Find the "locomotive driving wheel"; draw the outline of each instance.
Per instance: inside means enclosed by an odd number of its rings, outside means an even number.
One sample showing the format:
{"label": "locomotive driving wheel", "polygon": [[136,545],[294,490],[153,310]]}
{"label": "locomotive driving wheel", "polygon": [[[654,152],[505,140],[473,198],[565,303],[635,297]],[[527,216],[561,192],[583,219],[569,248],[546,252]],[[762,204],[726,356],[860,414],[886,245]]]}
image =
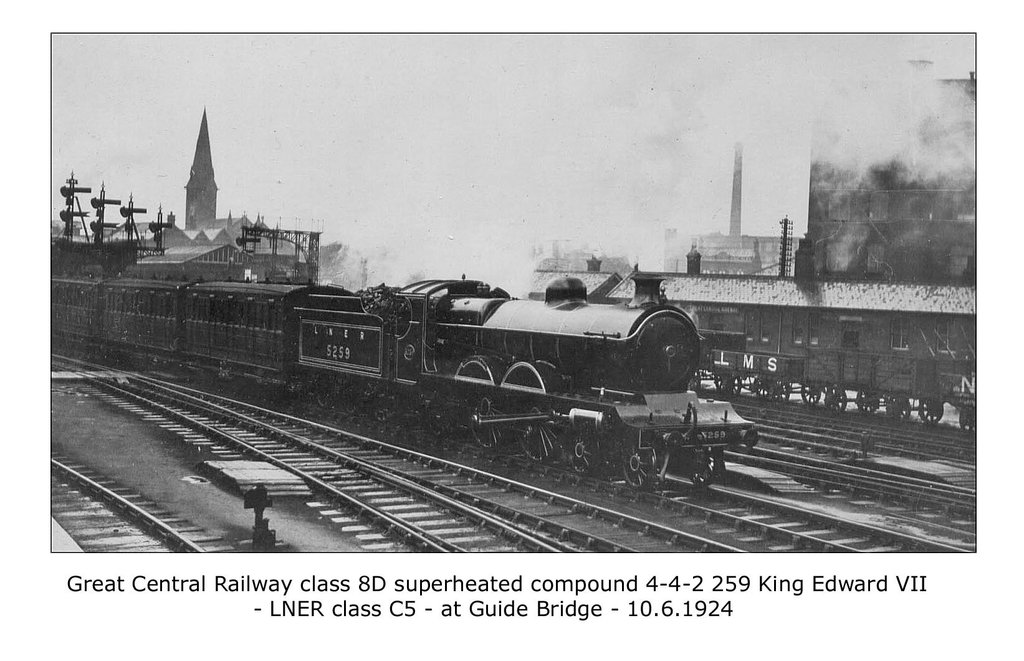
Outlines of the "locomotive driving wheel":
{"label": "locomotive driving wheel", "polygon": [[972,432],[976,430],[976,408],[973,406],[964,406],[960,408],[959,415],[959,422],[961,429]]}
{"label": "locomotive driving wheel", "polygon": [[637,445],[624,448],[622,454],[622,460],[623,476],[628,484],[639,490],[651,490],[658,479],[657,453],[653,447],[641,447]]}
{"label": "locomotive driving wheel", "polygon": [[[505,436],[505,431],[498,425],[486,425],[486,426],[471,424],[471,429],[475,442],[482,447],[487,448],[493,448],[500,444]],[[479,415],[495,415],[499,413],[493,406],[489,397],[482,397],[474,412]]]}
{"label": "locomotive driving wheel", "polygon": [[768,380],[760,378],[755,378],[750,386],[751,391],[755,393],[758,399],[767,400],[771,393],[771,384]]}
{"label": "locomotive driving wheel", "polygon": [[825,388],[825,407],[829,410],[835,413],[839,413],[845,411],[848,403],[848,397],[845,388],[838,384],[834,384]]}
{"label": "locomotive driving wheel", "polygon": [[570,464],[574,471],[580,474],[591,475],[596,473],[604,461],[599,434],[593,429],[579,429],[570,436],[569,440],[572,445],[569,455]]}
{"label": "locomotive driving wheel", "polygon": [[936,424],[942,419],[944,412],[944,406],[942,400],[935,398],[922,398],[919,402],[918,413],[919,417],[927,424],[932,425]]}
{"label": "locomotive driving wheel", "polygon": [[822,395],[822,390],[816,386],[801,385],[801,398],[806,405],[811,406],[815,406],[820,402]]}
{"label": "locomotive driving wheel", "polygon": [[[521,448],[526,456],[535,461],[541,462],[549,460],[558,450],[558,438],[552,422],[530,422],[516,430]],[[540,410],[535,407],[531,412],[540,414]]]}

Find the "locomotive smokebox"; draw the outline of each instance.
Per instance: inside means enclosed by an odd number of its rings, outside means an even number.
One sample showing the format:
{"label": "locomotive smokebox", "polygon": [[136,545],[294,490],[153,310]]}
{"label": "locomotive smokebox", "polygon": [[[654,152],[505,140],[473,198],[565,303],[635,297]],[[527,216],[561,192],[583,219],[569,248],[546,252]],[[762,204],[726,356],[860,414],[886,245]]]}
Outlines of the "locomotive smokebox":
{"label": "locomotive smokebox", "polygon": [[571,302],[584,303],[587,301],[587,290],[585,284],[579,278],[571,277],[563,277],[552,280],[548,285],[545,292],[545,303],[553,306]]}
{"label": "locomotive smokebox", "polygon": [[655,305],[663,304],[665,300],[661,290],[661,286],[665,278],[659,275],[640,273],[635,273],[632,278],[634,283],[634,297],[628,305],[629,308],[640,308]]}

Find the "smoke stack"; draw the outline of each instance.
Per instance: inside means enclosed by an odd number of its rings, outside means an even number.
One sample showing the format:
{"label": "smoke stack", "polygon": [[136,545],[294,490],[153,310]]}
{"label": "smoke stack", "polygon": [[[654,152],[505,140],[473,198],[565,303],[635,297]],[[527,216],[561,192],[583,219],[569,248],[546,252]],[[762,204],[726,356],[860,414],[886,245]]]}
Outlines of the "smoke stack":
{"label": "smoke stack", "polygon": [[587,264],[587,268],[588,272],[600,272],[602,260],[593,255],[590,259],[586,260]]}
{"label": "smoke stack", "polygon": [[637,273],[633,276],[634,288],[634,297],[627,307],[634,308],[638,308],[662,304],[664,300],[661,294],[661,284],[664,280],[664,276],[642,273]]}
{"label": "smoke stack", "polygon": [[701,269],[701,255],[696,246],[696,243],[693,243],[691,250],[686,256],[687,262],[687,275],[700,275]]}
{"label": "smoke stack", "polygon": [[741,236],[741,212],[742,190],[742,160],[743,148],[742,143],[736,143],[735,147],[734,162],[734,171],[730,223],[730,236],[735,237]]}
{"label": "smoke stack", "polygon": [[795,253],[794,262],[794,278],[799,281],[810,281],[814,279],[814,251],[811,239],[805,237],[799,240],[798,247]]}
{"label": "smoke stack", "polygon": [[176,218],[174,213],[170,211],[167,217],[167,222],[169,226],[174,227],[175,225]]}

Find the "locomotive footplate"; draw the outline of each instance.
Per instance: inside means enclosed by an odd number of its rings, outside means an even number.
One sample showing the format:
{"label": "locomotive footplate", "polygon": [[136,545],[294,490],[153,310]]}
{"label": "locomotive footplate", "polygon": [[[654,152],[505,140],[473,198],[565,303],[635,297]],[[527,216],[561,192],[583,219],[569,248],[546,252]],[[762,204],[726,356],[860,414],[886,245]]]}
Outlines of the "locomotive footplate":
{"label": "locomotive footplate", "polygon": [[694,393],[643,394],[644,403],[614,405],[620,421],[630,428],[664,433],[665,441],[671,445],[714,447],[741,444],[751,447],[757,443],[757,435],[753,424],[739,416],[728,402],[702,400]]}

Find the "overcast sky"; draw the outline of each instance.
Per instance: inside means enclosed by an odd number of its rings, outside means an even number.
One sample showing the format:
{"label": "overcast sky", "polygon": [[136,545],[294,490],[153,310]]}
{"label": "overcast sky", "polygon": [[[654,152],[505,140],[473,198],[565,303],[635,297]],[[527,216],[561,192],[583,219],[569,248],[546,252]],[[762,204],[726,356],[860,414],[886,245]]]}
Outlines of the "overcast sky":
{"label": "overcast sky", "polygon": [[801,234],[806,226],[810,125],[834,81],[900,76],[908,59],[931,59],[936,78],[964,78],[975,68],[973,36],[336,36],[88,36],[53,36],[52,85],[52,212],[62,205],[56,190],[73,168],[83,184],[107,184],[109,193],[183,215],[186,184],[202,112],[207,109],[218,192],[218,215],[262,212],[270,222],[305,229],[321,221],[326,241],[342,240],[368,251],[385,244],[394,258],[433,275],[435,269],[501,273],[527,263],[528,246],[539,240],[575,239],[610,253],[626,253],[647,268],[660,268],[663,229],[674,226],[687,234],[728,229],[734,142],[745,143],[744,234],[778,234],[778,219],[788,214]]}

